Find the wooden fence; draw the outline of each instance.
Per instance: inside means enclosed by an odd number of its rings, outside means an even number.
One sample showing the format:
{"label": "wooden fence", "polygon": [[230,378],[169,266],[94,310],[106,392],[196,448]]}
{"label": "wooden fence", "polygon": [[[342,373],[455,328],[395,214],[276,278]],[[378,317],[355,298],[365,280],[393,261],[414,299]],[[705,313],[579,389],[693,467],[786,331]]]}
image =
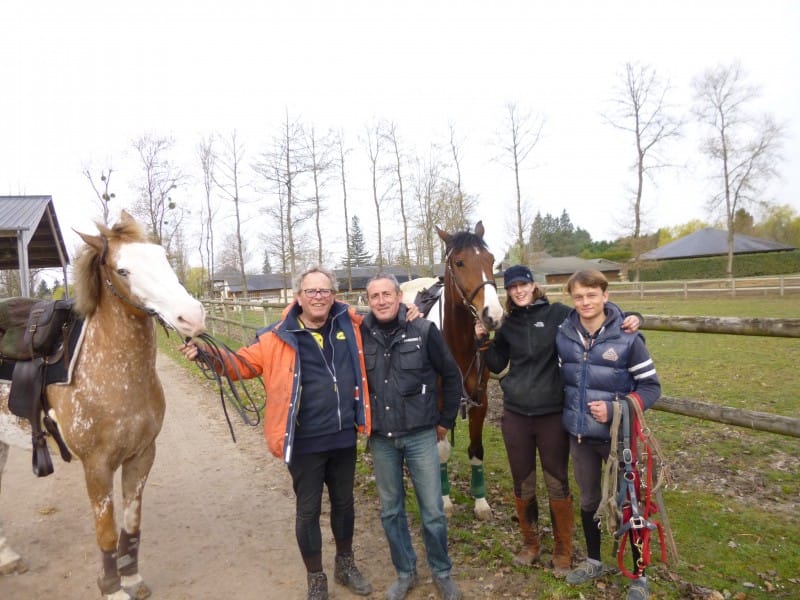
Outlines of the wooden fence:
{"label": "wooden fence", "polygon": [[[643,315],[644,319],[641,329],[697,333],[708,333],[800,338],[800,319],[756,318],[729,318],[698,316],[673,316]],[[800,437],[800,418],[791,417],[712,404],[690,399],[661,396],[653,408],[658,410],[763,431],[796,437]],[[256,331],[279,318],[284,306],[251,301],[203,301],[207,311],[208,328],[213,335],[221,335],[244,344],[252,340]]]}
{"label": "wooden fence", "polygon": [[[661,296],[690,298],[701,296],[723,296],[732,297],[800,294],[800,274],[778,276],[741,278],[636,282],[609,282],[609,292],[615,297],[633,297],[644,299],[650,296]],[[549,295],[563,293],[563,284],[556,285],[539,285]]]}

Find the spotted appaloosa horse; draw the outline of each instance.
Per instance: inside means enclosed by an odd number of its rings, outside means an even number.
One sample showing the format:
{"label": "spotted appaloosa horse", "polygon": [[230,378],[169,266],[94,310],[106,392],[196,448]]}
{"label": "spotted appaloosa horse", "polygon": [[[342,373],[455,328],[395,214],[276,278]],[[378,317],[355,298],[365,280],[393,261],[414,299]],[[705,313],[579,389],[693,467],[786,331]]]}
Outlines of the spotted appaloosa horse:
{"label": "spotted appaloosa horse", "polygon": [[[76,311],[85,319],[83,339],[74,363],[71,383],[48,385],[47,394],[53,416],[71,453],[82,461],[102,562],[98,585],[105,600],[145,599],[151,593],[137,570],[143,490],[155,457],[156,439],[162,425],[166,402],[156,370],[156,337],[154,316],[187,338],[205,331],[205,312],[202,304],[186,292],[168,263],[163,247],[147,242],[140,225],[124,211],[118,223],[110,228],[98,224],[99,236],[80,234],[85,244],[75,262]],[[26,422],[7,412],[8,383],[0,385],[0,475],[11,444],[31,449],[31,434]],[[0,574],[24,569],[21,557],[13,551],[0,530]],[[121,468],[122,498],[121,531],[117,529],[114,501],[114,474]]]}
{"label": "spotted appaloosa horse", "polygon": [[[451,234],[437,228],[437,233],[445,244],[445,262],[444,287],[441,295],[428,314],[428,318],[441,327],[445,340],[460,368],[464,381],[465,400],[468,404],[469,438],[468,454],[471,465],[471,492],[475,500],[474,513],[478,519],[488,519],[492,513],[487,500],[483,464],[482,430],[488,406],[487,385],[489,373],[477,350],[473,324],[479,318],[488,330],[496,330],[501,324],[504,312],[498,297],[494,277],[494,258],[483,239],[485,229],[481,222],[477,222],[474,232],[464,231]],[[451,514],[453,506],[449,493],[450,487],[446,458],[442,456],[442,490],[446,513]],[[404,302],[412,302],[420,286],[418,279],[403,284]],[[425,283],[431,284],[436,279],[425,279]]]}

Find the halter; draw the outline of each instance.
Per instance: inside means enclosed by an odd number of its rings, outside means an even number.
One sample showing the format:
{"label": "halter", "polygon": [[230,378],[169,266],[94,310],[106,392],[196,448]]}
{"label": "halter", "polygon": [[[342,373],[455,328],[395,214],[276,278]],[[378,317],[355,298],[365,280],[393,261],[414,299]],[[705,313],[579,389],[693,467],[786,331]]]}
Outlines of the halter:
{"label": "halter", "polygon": [[452,249],[447,251],[446,258],[447,269],[450,274],[452,282],[459,294],[462,303],[472,315],[476,319],[480,319],[478,312],[472,303],[478,292],[482,290],[485,285],[490,285],[496,288],[496,284],[493,279],[484,281],[477,285],[473,291],[469,294],[465,293],[458,280],[452,267],[451,261]]}
{"label": "halter", "polygon": [[113,295],[125,303],[134,308],[141,311],[147,315],[156,317],[161,324],[166,328],[166,324],[155,310],[148,308],[141,303],[135,302],[128,297],[124,296],[117,291],[113,283],[108,275],[106,261],[108,249],[108,241],[106,237],[102,235],[103,245],[103,249],[100,258],[100,266],[106,284]]}
{"label": "halter", "polygon": [[[466,370],[462,375],[462,397],[460,406],[461,418],[465,419],[469,410],[473,407],[481,405],[477,398],[479,393],[485,388],[488,378],[488,373],[485,368],[483,353],[480,350],[478,342],[476,339],[475,354]],[[491,285],[496,288],[496,284],[493,279],[484,281],[477,285],[469,295],[465,293],[456,276],[451,263],[453,249],[449,249],[446,254],[446,263],[450,278],[460,297],[462,303],[476,320],[480,320],[480,316],[472,302],[479,291],[486,285]],[[476,375],[476,383],[472,394],[467,393],[465,385],[467,378],[474,368]],[[444,323],[443,318],[439,321]]]}

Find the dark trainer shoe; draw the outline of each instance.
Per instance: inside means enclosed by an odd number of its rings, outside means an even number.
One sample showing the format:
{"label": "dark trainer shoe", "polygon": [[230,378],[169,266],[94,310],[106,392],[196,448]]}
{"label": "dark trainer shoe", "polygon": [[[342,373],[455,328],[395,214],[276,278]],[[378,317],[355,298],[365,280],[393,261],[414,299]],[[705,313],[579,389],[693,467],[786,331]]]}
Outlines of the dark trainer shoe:
{"label": "dark trainer shoe", "polygon": [[403,600],[411,589],[417,584],[417,573],[414,572],[408,575],[401,575],[389,589],[386,594],[386,600]]}
{"label": "dark trainer shoe", "polygon": [[433,576],[433,580],[443,600],[460,600],[462,596],[460,590],[450,576],[448,575],[444,577]]}

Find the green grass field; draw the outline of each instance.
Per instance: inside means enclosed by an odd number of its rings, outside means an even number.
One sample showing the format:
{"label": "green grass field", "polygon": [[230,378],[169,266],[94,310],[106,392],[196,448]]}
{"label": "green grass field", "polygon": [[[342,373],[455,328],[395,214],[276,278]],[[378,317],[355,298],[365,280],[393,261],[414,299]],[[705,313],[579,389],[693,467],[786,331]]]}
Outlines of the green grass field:
{"label": "green grass field", "polygon": [[[653,547],[653,566],[649,570],[652,598],[734,598],[738,600],[800,597],[800,515],[800,440],[652,410],[646,417],[668,458],[674,481],[664,496],[681,560],[676,564],[664,565],[658,561],[658,544]],[[664,395],[792,416],[800,414],[800,339],[643,331],[661,377]],[[452,495],[459,508],[450,520],[451,553],[460,576],[484,580],[487,597],[520,598],[619,598],[628,583],[620,576],[607,576],[593,583],[572,587],[553,577],[547,569],[511,567],[511,558],[520,545],[515,525],[511,482],[501,435],[495,423],[487,423],[484,432],[487,495],[495,517],[486,523],[472,519],[465,423],[457,427],[451,467]],[[797,318],[800,314],[795,298],[766,298],[618,301],[624,309],[655,315],[688,315]],[[359,467],[359,489],[364,493],[375,494],[369,475],[369,456],[364,456]],[[545,490],[540,484],[541,525],[549,527]],[[604,536],[604,560],[612,561],[610,539]],[[582,532],[576,530],[575,545],[580,554],[584,551]],[[491,383],[495,405],[501,401],[496,381]],[[258,313],[256,327],[264,318]],[[545,537],[545,550],[552,542]]]}

